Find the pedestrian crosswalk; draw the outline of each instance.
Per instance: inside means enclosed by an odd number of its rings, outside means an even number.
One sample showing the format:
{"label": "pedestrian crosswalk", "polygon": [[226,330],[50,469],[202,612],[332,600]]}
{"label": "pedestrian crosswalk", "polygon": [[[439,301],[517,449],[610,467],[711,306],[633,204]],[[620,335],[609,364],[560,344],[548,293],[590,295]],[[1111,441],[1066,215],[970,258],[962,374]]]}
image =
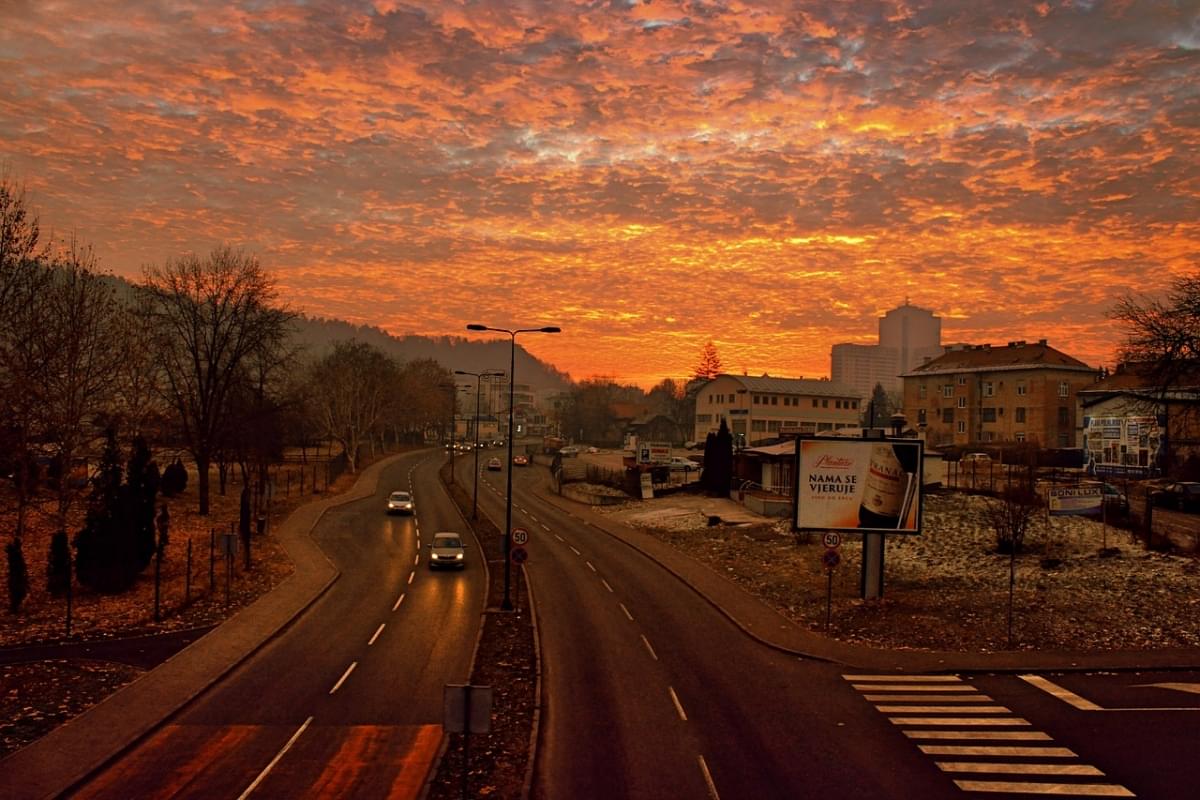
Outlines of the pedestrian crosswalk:
{"label": "pedestrian crosswalk", "polygon": [[1134,793],[1120,784],[1105,781],[1103,771],[1084,762],[1069,748],[1056,745],[1048,735],[957,676],[848,674],[843,677],[895,725],[956,784],[963,792],[1066,797],[1135,797]]}

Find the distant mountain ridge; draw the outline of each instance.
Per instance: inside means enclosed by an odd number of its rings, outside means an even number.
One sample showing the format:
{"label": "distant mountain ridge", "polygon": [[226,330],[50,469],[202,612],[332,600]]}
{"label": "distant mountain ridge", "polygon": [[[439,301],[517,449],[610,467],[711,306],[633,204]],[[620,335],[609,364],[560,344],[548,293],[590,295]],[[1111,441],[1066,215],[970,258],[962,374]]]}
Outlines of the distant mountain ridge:
{"label": "distant mountain ridge", "polygon": [[[301,315],[295,322],[295,341],[319,358],[337,342],[353,339],[369,344],[402,361],[429,358],[452,370],[463,370],[477,373],[487,370],[501,370],[508,373],[510,358],[510,342],[502,339],[479,341],[457,336],[428,337],[415,335],[395,336],[375,326],[355,325],[346,321]],[[530,385],[536,389],[551,390],[568,388],[571,380],[568,374],[534,357],[518,343],[515,352],[517,383]]]}

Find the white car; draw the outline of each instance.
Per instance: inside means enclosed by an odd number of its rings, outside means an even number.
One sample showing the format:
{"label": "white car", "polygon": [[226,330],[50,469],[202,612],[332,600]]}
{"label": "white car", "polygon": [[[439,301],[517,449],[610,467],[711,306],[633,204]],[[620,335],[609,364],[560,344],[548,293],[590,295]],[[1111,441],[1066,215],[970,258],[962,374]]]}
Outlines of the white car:
{"label": "white car", "polygon": [[560,448],[558,452],[565,457],[573,457],[578,455],[582,450],[577,446],[571,445]]}
{"label": "white car", "polygon": [[686,458],[678,456],[672,456],[668,463],[670,470],[675,471],[700,471],[700,464],[696,462]]}
{"label": "white car", "polygon": [[460,534],[455,532],[439,532],[434,534],[432,542],[429,546],[431,552],[429,564],[431,569],[446,568],[461,569],[465,568],[465,545]]}
{"label": "white car", "polygon": [[387,502],[387,513],[392,514],[396,513],[403,514],[410,514],[414,513],[414,504],[413,499],[410,493],[405,491],[394,491],[389,496]]}

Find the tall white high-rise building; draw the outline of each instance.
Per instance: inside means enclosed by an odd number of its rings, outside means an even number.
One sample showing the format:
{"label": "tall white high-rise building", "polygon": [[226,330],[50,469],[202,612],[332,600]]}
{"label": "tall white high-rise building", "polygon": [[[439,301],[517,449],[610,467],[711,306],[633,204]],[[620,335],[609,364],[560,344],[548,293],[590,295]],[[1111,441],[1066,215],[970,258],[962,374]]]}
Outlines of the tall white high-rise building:
{"label": "tall white high-rise building", "polygon": [[869,398],[876,384],[881,384],[886,391],[899,394],[903,388],[899,375],[924,363],[926,357],[935,358],[943,353],[940,341],[942,321],[930,311],[910,304],[907,299],[903,305],[888,311],[878,321],[878,344],[870,345],[847,343],[833,345],[831,352],[831,380],[852,387],[865,399]]}

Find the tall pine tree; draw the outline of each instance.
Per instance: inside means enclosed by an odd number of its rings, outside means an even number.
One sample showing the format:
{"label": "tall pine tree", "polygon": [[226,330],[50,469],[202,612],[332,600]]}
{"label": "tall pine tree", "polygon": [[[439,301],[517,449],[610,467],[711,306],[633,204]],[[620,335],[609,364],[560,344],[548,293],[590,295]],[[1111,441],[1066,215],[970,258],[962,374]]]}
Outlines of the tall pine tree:
{"label": "tall pine tree", "polygon": [[722,364],[713,341],[709,340],[702,349],[700,359],[692,374],[695,379],[712,380],[722,372]]}

